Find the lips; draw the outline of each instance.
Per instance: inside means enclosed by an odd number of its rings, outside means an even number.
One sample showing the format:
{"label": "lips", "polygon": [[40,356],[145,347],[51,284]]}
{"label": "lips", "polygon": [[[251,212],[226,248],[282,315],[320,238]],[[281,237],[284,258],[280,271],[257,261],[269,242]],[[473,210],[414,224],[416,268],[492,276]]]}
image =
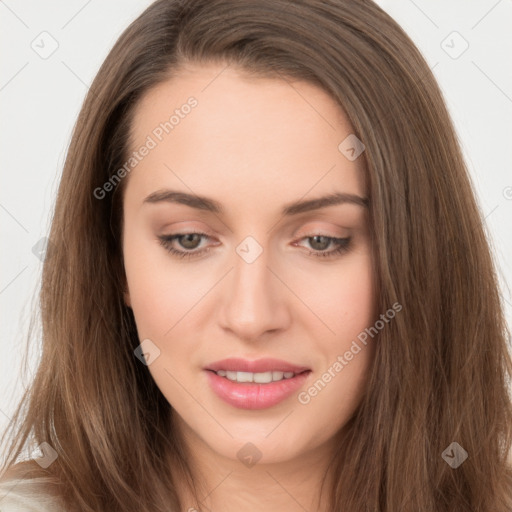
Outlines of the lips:
{"label": "lips", "polygon": [[282,372],[293,372],[295,375],[311,369],[306,366],[300,366],[281,360],[270,358],[264,358],[253,361],[237,358],[230,358],[218,361],[217,361],[208,365],[203,369],[217,372],[219,370],[239,372],[262,373],[271,371]]}
{"label": "lips", "polygon": [[[241,359],[231,358],[215,362],[204,368],[210,388],[222,400],[232,406],[241,409],[250,409],[254,410],[269,408],[285,400],[304,386],[312,372],[308,367],[297,365],[284,361],[268,358],[252,361]],[[251,377],[259,377],[267,382],[252,381]],[[268,381],[270,375],[283,380]],[[231,380],[235,375],[237,380]],[[283,378],[285,374],[288,378]]]}

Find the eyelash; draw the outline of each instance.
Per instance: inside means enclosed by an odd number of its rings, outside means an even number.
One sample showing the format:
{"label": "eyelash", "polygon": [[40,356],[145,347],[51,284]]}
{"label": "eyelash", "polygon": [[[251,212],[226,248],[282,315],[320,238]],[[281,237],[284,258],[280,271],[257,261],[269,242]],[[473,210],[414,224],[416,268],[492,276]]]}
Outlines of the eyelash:
{"label": "eyelash", "polygon": [[[209,237],[207,234],[198,232],[180,233],[179,234],[158,236],[159,243],[170,253],[174,256],[181,258],[191,258],[198,257],[209,252],[210,248],[192,251],[181,251],[173,248],[171,245],[174,240],[189,235],[197,235],[205,237]],[[308,255],[320,258],[331,258],[348,252],[351,242],[351,237],[345,238],[339,238],[318,234],[315,234],[303,237],[300,240],[312,238],[319,236],[324,238],[338,246],[336,249],[329,251],[316,251],[308,250]]]}

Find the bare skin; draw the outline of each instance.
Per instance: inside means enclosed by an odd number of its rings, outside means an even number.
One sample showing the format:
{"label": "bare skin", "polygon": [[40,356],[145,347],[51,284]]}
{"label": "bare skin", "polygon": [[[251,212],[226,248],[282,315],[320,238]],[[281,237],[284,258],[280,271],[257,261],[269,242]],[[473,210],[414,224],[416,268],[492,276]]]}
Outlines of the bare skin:
{"label": "bare skin", "polygon": [[[140,340],[149,339],[161,352],[147,368],[176,413],[175,425],[192,457],[202,493],[198,504],[184,485],[178,486],[184,510],[251,511],[285,510],[290,511],[327,511],[326,497],[319,501],[320,483],[335,447],[334,437],[348,421],[361,399],[375,347],[369,342],[337,372],[332,365],[349,350],[360,332],[374,323],[374,288],[367,208],[347,202],[283,217],[282,207],[298,200],[304,201],[339,192],[366,197],[362,157],[350,161],[337,147],[353,130],[337,103],[322,90],[306,82],[250,78],[230,66],[213,65],[184,68],[179,76],[152,89],[138,103],[133,124],[133,150],[142,146],[158,125],[192,96],[198,103],[130,172],[124,198],[123,247],[127,281],[126,302],[133,310]],[[252,411],[228,404],[212,391],[204,367],[229,356],[253,361],[268,356],[311,368],[308,377],[300,390],[272,407]],[[222,214],[166,201],[144,203],[146,196],[164,189],[205,196],[222,204]],[[184,253],[209,250],[191,258],[178,258],[160,243],[159,236],[203,232],[192,249],[193,239],[178,238],[168,245]],[[257,448],[251,455],[262,457],[253,466],[237,454],[249,442]],[[244,247],[253,255],[262,251],[250,264],[236,248],[249,236],[254,240]],[[317,255],[338,249],[333,239],[351,239],[346,251],[326,257]],[[325,385],[315,392],[307,392],[321,378]]]}

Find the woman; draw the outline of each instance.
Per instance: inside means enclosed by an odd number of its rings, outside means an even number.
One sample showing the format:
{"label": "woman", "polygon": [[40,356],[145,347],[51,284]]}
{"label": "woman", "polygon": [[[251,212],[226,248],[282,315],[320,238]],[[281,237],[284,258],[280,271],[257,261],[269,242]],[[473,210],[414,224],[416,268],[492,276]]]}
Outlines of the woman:
{"label": "woman", "polygon": [[[371,1],[306,1],[160,0],[152,4],[121,36],[94,80],[75,127],[58,194],[42,282],[43,354],[36,377],[13,421],[0,508],[8,511],[44,496],[49,510],[140,511],[229,510],[506,511],[512,507],[512,472],[510,464],[512,406],[507,384],[512,368],[494,264],[453,126],[432,73],[411,40],[390,17]],[[30,436],[43,455],[38,460],[13,464]]]}

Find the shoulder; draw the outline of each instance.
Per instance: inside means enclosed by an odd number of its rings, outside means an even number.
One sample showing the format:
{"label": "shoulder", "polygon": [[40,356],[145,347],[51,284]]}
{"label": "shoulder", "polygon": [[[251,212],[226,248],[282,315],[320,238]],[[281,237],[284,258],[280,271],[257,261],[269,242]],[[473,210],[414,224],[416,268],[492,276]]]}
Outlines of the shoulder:
{"label": "shoulder", "polygon": [[6,474],[0,480],[0,512],[64,512],[59,503],[58,499],[49,492],[49,487],[48,479],[44,477],[21,477],[20,475]]}

